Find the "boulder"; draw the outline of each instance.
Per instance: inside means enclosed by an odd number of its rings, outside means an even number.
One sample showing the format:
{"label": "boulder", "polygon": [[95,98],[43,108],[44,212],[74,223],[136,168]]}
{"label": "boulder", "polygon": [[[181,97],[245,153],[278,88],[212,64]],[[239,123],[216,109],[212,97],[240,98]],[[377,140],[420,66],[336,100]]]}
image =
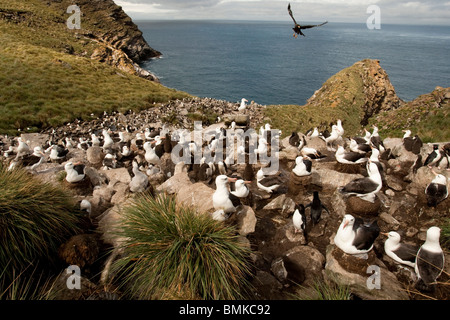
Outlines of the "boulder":
{"label": "boulder", "polygon": [[86,158],[89,163],[93,166],[97,168],[99,168],[102,166],[102,162],[105,156],[104,152],[103,152],[102,148],[101,148],[97,146],[92,146],[87,149],[86,154]]}
{"label": "boulder", "polygon": [[369,252],[366,259],[356,257],[345,253],[334,245],[327,246],[325,270],[324,274],[325,280],[333,281],[343,285],[349,286],[351,293],[364,300],[408,300],[409,298],[407,293],[394,274],[390,272],[382,261],[377,258],[373,250]]}
{"label": "boulder", "polygon": [[88,166],[86,166],[85,169],[85,173],[86,175],[89,179],[91,183],[94,187],[102,186],[106,184],[107,184],[107,180],[106,176],[102,174],[96,169],[92,167]]}
{"label": "boulder", "polygon": [[116,233],[118,229],[122,222],[122,215],[124,208],[125,208],[133,203],[131,199],[128,200],[120,204],[114,206],[107,210],[103,213],[97,218],[98,222],[98,229],[101,234],[101,240],[106,244],[111,245],[116,248],[120,246],[120,244],[124,242],[125,239],[118,237]]}
{"label": "boulder", "polygon": [[254,232],[255,230],[256,225],[257,221],[255,213],[251,207],[243,205],[234,216],[235,216],[237,229],[238,233],[242,236],[246,236]]}
{"label": "boulder", "polygon": [[293,282],[295,284],[300,284],[307,285],[312,284],[316,281],[318,277],[321,277],[323,268],[325,264],[325,258],[317,249],[307,246],[297,246],[284,253],[282,257],[277,258],[272,261],[271,269],[275,276],[280,282],[285,283]]}
{"label": "boulder", "polygon": [[238,114],[239,115],[231,114],[227,114],[223,116],[224,123],[227,127],[228,126],[234,121],[235,122],[237,126],[246,126],[249,124],[249,120],[250,120],[248,115]]}
{"label": "boulder", "polygon": [[49,134],[35,133],[21,133],[21,138],[27,143],[32,151],[34,147],[39,146],[41,147],[45,145],[50,139],[50,138]]}
{"label": "boulder", "polygon": [[279,160],[287,160],[294,161],[300,154],[300,153],[296,147],[292,146],[289,145],[289,146],[279,151]]}
{"label": "boulder", "polygon": [[184,185],[180,186],[176,194],[176,200],[179,205],[185,205],[194,207],[201,213],[207,212],[210,213],[215,212],[212,198],[215,190],[211,188],[200,182],[193,184],[189,181],[189,183],[185,183]]}
{"label": "boulder", "polygon": [[104,170],[99,170],[100,173],[105,175],[107,177],[108,181],[112,181],[114,180],[118,181],[122,183],[129,184],[131,181],[131,176],[129,172],[126,168],[114,168],[116,169]]}
{"label": "boulder", "polygon": [[165,182],[156,188],[156,191],[160,193],[165,192],[169,194],[174,194],[178,192],[183,187],[192,185],[187,173],[180,165],[177,165],[176,169],[175,167],[175,172],[173,176],[165,181]]}
{"label": "boulder", "polygon": [[314,170],[312,170],[311,175],[303,176],[298,176],[294,173],[291,171],[289,176],[288,185],[288,194],[289,194],[294,196],[300,193],[302,193],[308,190],[313,183],[311,182],[315,181],[319,181],[318,173]]}
{"label": "boulder", "polygon": [[354,174],[344,173],[329,169],[325,168],[317,169],[318,175],[313,175],[312,184],[318,185],[322,187],[324,191],[328,191],[335,190],[339,187],[344,186],[348,183],[355,179],[364,177],[360,174]]}
{"label": "boulder", "polygon": [[86,298],[93,294],[99,289],[95,284],[81,274],[79,280],[79,290],[75,287],[71,289],[69,288],[68,284],[75,285],[77,280],[74,280],[75,275],[74,275],[73,271],[67,268],[57,277],[51,285],[48,294],[53,300],[81,300]]}
{"label": "boulder", "polygon": [[251,282],[256,291],[256,297],[259,299],[279,299],[280,294],[283,286],[273,275],[268,272],[258,270],[253,278]]}
{"label": "boulder", "polygon": [[269,203],[265,206],[262,208],[265,210],[272,210],[279,211],[279,212],[283,217],[287,217],[295,211],[295,202],[289,197],[285,195],[287,194],[282,194],[274,199]]}

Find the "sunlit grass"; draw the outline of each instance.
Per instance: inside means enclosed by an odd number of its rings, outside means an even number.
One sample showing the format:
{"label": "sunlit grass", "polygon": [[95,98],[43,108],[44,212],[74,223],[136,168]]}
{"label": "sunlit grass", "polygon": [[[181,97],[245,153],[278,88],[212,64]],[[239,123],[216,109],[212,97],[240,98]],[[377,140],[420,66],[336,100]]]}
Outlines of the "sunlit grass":
{"label": "sunlit grass", "polygon": [[[164,103],[174,99],[180,99],[190,96],[186,93],[174,90],[125,72],[89,58],[98,46],[98,42],[70,30],[66,27],[65,20],[68,16],[59,6],[63,7],[64,3],[49,5],[37,0],[23,1],[12,0],[10,1],[0,1],[0,11],[22,12],[23,20],[18,19],[13,22],[0,18],[0,110],[2,117],[0,124],[0,134],[17,134],[18,129],[36,131],[70,122],[76,118],[84,120],[92,113],[97,116],[104,112],[118,111],[123,112],[130,110],[137,111],[150,108],[156,103]],[[106,22],[99,23],[95,16],[107,14],[103,12],[89,12],[89,16],[84,17],[83,31],[94,31]],[[73,49],[72,53],[67,52],[68,47]],[[107,22],[114,25],[118,22],[110,21]]]}

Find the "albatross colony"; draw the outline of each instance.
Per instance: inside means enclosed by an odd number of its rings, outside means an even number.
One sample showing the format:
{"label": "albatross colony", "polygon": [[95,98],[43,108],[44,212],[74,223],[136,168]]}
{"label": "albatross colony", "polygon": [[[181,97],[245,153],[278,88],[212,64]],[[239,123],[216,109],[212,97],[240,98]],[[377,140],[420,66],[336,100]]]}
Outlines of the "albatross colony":
{"label": "albatross colony", "polygon": [[[220,143],[233,136],[241,128],[250,129],[250,123],[225,124],[220,117],[209,127],[205,125],[204,132],[211,132],[216,141],[206,139],[201,143],[192,140],[189,122],[181,121],[176,125],[161,122],[162,114],[155,118],[147,110],[141,113],[105,114],[91,122],[77,122],[47,131],[48,142],[41,141],[40,150],[46,150],[44,162],[32,170],[25,168],[30,174],[39,176],[65,169],[68,183],[75,184],[85,181],[88,174],[96,195],[103,193],[97,189],[110,188],[116,192],[113,205],[111,197],[102,200],[111,206],[147,190],[158,190],[170,180],[186,175],[184,183],[193,195],[198,190],[192,186],[203,185],[209,193],[209,199],[198,200],[194,205],[205,205],[210,201],[209,213],[224,223],[241,223],[249,213],[242,209],[249,205],[255,214],[252,240],[255,250],[261,250],[261,255],[270,261],[299,243],[274,239],[278,229],[290,227],[294,238],[308,230],[308,242],[302,245],[311,249],[311,244],[324,255],[326,246],[335,243],[338,249],[349,255],[369,254],[381,247],[373,245],[378,241],[382,244],[385,239],[378,236],[380,232],[405,231],[413,225],[417,231],[432,227],[433,220],[427,218],[427,212],[444,212],[448,205],[446,184],[450,173],[445,167],[445,157],[439,162],[428,161],[413,172],[412,165],[420,154],[425,160],[433,150],[432,146],[424,144],[418,154],[403,150],[409,161],[404,163],[392,153],[383,157],[390,149],[403,147],[402,138],[384,144],[376,129],[372,140],[368,134],[364,138],[340,136],[342,123],[332,124],[331,135],[315,130],[313,134],[296,133],[282,140],[278,151],[271,144],[277,137],[274,129],[269,129],[272,139],[267,139],[267,130],[254,131],[253,150],[246,145],[239,149],[246,163],[237,163],[236,154],[230,153],[231,148],[220,149]],[[403,197],[415,202],[408,208],[409,212],[390,212],[382,203],[371,219],[357,213],[339,215],[339,206],[356,197],[364,205],[378,198],[387,205],[391,205]],[[35,141],[25,144],[24,139],[1,136],[0,148],[3,162],[8,165],[15,161],[19,167],[21,157],[33,154]],[[430,239],[417,256],[441,262],[436,243],[436,235],[430,234]],[[196,152],[202,153],[202,163],[185,163],[181,172],[176,173],[172,157],[176,153],[189,155],[183,159],[193,159]],[[395,242],[387,247],[386,259],[392,257],[407,266],[410,259],[404,257],[401,243]],[[359,174],[339,172],[333,169],[341,156],[361,169]],[[435,196],[435,190],[445,190],[442,197],[431,206],[407,192],[413,189],[424,198],[429,183],[427,194]],[[416,260],[417,272],[427,285],[441,274],[427,268]],[[228,112],[233,116],[243,115],[238,111],[241,103],[223,103],[222,111],[217,113],[222,117]],[[120,171],[129,177],[124,182],[100,178]],[[99,201],[92,201],[92,219],[101,215]],[[406,237],[402,234],[402,240],[420,245],[417,233]],[[271,155],[270,163],[258,161],[265,152]],[[362,146],[350,149],[351,139],[371,147]],[[255,112],[255,104],[246,104],[245,113]],[[382,165],[386,179],[381,179],[378,165]],[[270,165],[279,160],[279,170],[272,170]],[[114,161],[105,164],[103,160],[108,153]],[[420,218],[413,212],[425,210]],[[94,200],[96,196],[92,193],[85,197]],[[371,155],[376,148],[377,162]],[[307,147],[317,151],[306,154]],[[397,172],[395,178],[388,176],[392,172]],[[121,192],[124,200],[116,200]],[[395,221],[396,214],[403,218]],[[311,158],[320,153],[320,157]],[[271,209],[265,209],[270,203]],[[401,173],[403,180],[398,180]],[[211,157],[206,156],[208,150]]]}

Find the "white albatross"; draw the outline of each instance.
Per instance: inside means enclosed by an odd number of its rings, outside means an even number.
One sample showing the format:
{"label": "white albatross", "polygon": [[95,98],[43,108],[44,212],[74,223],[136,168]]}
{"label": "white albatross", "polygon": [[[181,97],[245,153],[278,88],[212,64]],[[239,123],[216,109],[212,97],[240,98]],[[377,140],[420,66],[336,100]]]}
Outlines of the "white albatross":
{"label": "white albatross", "polygon": [[366,223],[360,218],[356,218],[351,215],[346,214],[338,229],[334,239],[334,244],[346,253],[352,255],[368,253],[373,247],[374,242],[379,233],[379,228],[376,222]]}
{"label": "white albatross", "polygon": [[216,190],[213,194],[213,205],[216,210],[223,210],[223,213],[226,215],[236,212],[236,208],[240,203],[240,199],[230,193],[229,188],[229,182],[236,182],[236,178],[230,178],[225,175],[218,175],[215,180],[216,186]]}
{"label": "white albatross", "polygon": [[407,265],[413,268],[415,267],[416,256],[418,251],[419,247],[413,244],[401,243],[401,238],[400,234],[394,231],[390,231],[389,233],[380,233],[388,237],[384,244],[384,249],[387,256],[388,256],[398,263]]}

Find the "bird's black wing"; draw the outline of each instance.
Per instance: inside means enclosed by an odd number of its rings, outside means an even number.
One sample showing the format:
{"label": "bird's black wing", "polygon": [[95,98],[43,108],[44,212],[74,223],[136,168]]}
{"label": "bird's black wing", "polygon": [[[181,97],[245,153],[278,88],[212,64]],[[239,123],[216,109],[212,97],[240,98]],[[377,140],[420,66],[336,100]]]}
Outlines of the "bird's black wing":
{"label": "bird's black wing", "polygon": [[303,25],[299,28],[302,29],[307,29],[315,27],[323,26],[325,24],[329,22],[327,21],[326,21],[322,23],[317,25]]}
{"label": "bird's black wing", "polygon": [[229,197],[234,207],[238,207],[237,206],[241,205],[241,201],[240,201],[239,197],[235,196],[235,195],[231,193],[230,192]]}
{"label": "bird's black wing", "polygon": [[405,261],[415,262],[416,260],[416,256],[419,249],[419,247],[415,245],[403,243],[399,246],[399,248],[393,251],[399,258]]}
{"label": "bird's black wing", "polygon": [[294,17],[293,16],[291,9],[290,2],[288,5],[288,12],[295,24],[297,25],[297,23]]}

